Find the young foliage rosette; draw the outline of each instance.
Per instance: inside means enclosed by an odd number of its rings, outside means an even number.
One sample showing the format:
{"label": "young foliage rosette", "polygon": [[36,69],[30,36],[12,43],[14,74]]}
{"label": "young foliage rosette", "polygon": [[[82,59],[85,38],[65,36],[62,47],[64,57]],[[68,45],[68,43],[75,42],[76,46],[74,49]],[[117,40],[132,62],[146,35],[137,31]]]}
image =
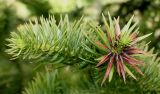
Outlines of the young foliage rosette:
{"label": "young foliage rosette", "polygon": [[[136,79],[136,78],[129,68],[131,68],[135,69],[139,74],[144,75],[141,70],[140,67],[141,64],[142,66],[144,62],[143,61],[136,58],[135,55],[139,54],[143,56],[148,54],[144,51],[140,49],[138,49],[137,44],[145,38],[152,34],[147,34],[143,36],[139,37],[138,36],[139,31],[138,30],[137,23],[134,23],[132,26],[132,21],[134,17],[135,16],[132,16],[126,25],[121,29],[119,23],[119,16],[116,20],[116,18],[112,19],[109,13],[108,12],[109,21],[109,25],[108,22],[106,20],[104,15],[102,14],[105,30],[101,29],[99,26],[93,25],[91,23],[91,25],[94,29],[94,33],[92,34],[96,34],[98,38],[92,37],[94,35],[92,35],[85,33],[86,37],[93,45],[94,46],[91,46],[90,50],[95,46],[98,50],[98,51],[101,55],[97,60],[99,61],[97,65],[96,66],[98,69],[101,65],[102,66],[107,67],[105,73],[102,83],[103,84],[109,76],[109,82],[112,80],[113,74],[115,70],[116,70],[120,77],[121,76],[122,76],[125,83],[126,76],[126,73],[132,77],[132,78]],[[105,63],[107,63],[107,66],[105,66],[104,62]]]}

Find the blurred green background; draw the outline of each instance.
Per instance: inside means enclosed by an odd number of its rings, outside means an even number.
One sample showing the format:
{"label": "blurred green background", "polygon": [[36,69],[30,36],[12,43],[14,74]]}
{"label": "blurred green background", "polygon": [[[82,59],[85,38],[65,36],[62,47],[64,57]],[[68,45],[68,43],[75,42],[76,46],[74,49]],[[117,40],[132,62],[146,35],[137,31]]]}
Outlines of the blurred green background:
{"label": "blurred green background", "polygon": [[101,13],[107,14],[108,10],[112,16],[115,17],[120,16],[121,20],[120,24],[124,24],[134,13],[135,16],[134,21],[138,21],[139,23],[141,34],[154,33],[150,37],[146,39],[146,43],[151,41],[150,46],[150,48],[154,47],[159,54],[160,50],[160,0],[0,0],[0,94],[21,94],[22,91],[26,85],[28,81],[30,81],[35,74],[35,72],[40,70],[33,70],[36,68],[36,64],[30,64],[33,63],[28,61],[14,60],[10,60],[10,56],[5,53],[6,45],[5,46],[6,42],[5,39],[9,36],[10,32],[11,32],[15,31],[17,27],[21,24],[27,23],[29,19],[31,20],[37,17],[43,16],[47,18],[50,15],[55,15],[58,21],[58,19],[59,15],[64,14],[68,14],[70,18],[70,20],[74,20],[79,18],[83,15],[84,16],[84,20],[88,20],[97,22],[102,25]]}

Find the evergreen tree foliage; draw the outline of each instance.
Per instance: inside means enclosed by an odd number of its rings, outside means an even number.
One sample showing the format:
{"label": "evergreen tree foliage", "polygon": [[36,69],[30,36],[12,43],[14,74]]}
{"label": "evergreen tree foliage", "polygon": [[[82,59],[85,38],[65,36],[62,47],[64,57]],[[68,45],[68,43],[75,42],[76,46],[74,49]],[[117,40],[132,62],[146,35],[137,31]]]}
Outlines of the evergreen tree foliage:
{"label": "evergreen tree foliage", "polygon": [[[40,18],[40,24],[37,19],[34,23],[30,22],[30,23],[23,26],[21,26],[18,28],[18,32],[12,32],[11,37],[11,39],[7,39],[8,43],[9,41],[8,47],[12,48],[5,51],[12,55],[13,55],[13,59],[18,58],[16,57],[21,57],[24,59],[38,59],[39,61],[45,59],[43,60],[47,60],[51,62],[62,62],[65,58],[66,62],[64,63],[69,63],[70,61],[75,59],[71,59],[76,57],[78,58],[80,53],[84,52],[80,50],[83,48],[80,45],[80,44],[84,39],[84,35],[82,35],[82,31],[87,31],[85,25],[87,24],[81,24],[81,20],[70,23],[67,16],[63,19],[62,18],[57,26],[55,19],[51,15],[50,19],[48,19]],[[25,44],[28,43],[30,44]]]}
{"label": "evergreen tree foliage", "polygon": [[[26,60],[31,60],[32,62],[36,62],[40,64],[44,62],[48,69],[53,70],[50,72],[44,72],[37,75],[33,82],[31,82],[24,92],[24,94],[59,94],[103,94],[108,92],[110,94],[127,94],[129,93],[134,94],[138,92],[140,94],[151,93],[159,93],[159,86],[154,87],[159,82],[159,78],[155,79],[154,77],[159,76],[159,59],[154,55],[150,55],[154,52],[148,52],[149,56],[145,54],[140,54],[144,52],[137,49],[134,53],[133,57],[140,59],[145,62],[143,66],[140,66],[140,68],[144,74],[144,77],[138,74],[132,70],[132,66],[125,67],[125,71],[129,74],[125,76],[127,79],[125,84],[118,74],[113,72],[114,68],[109,74],[109,82],[106,81],[101,87],[102,78],[105,73],[107,64],[104,65],[99,68],[95,68],[99,60],[103,59],[98,57],[100,57],[108,51],[104,49],[104,45],[97,44],[95,41],[99,40],[101,42],[106,43],[106,47],[112,47],[107,43],[111,43],[106,36],[107,33],[103,32],[103,28],[91,23],[91,25],[81,19],[77,21],[70,22],[67,16],[63,18],[63,16],[58,24],[52,15],[49,19],[42,18],[38,19],[37,18],[34,22],[30,22],[19,27],[17,32],[12,32],[11,37],[7,39],[8,43],[7,46],[11,47],[5,51],[12,55],[13,59],[20,58]],[[121,32],[126,39],[121,39],[117,42],[123,45],[121,46],[127,47],[136,43],[149,36],[150,34],[140,37],[136,37],[135,42],[129,39],[129,36],[134,29],[136,24],[130,26],[131,22],[133,18],[132,17],[120,32],[115,30],[119,30],[119,26],[117,29],[117,19],[113,22],[111,17],[109,15],[110,25],[108,25],[105,18],[103,15],[103,19],[108,32],[111,34],[111,40],[116,43],[114,32],[116,31],[116,33]],[[61,71],[66,71],[67,65],[70,69],[74,68],[74,73],[70,72],[69,76],[66,75],[68,74]],[[148,51],[148,46],[144,47],[139,45],[136,46],[139,47],[147,51]],[[133,63],[134,59],[131,59],[127,62]],[[79,77],[74,78],[76,82],[71,78],[76,76],[75,75]],[[47,66],[50,62],[53,67]],[[83,79],[84,75],[88,78]],[[118,45],[116,49],[120,48],[122,49]],[[137,80],[134,80],[135,76],[136,75]],[[74,84],[67,84],[72,83],[73,80]],[[84,83],[84,85],[80,85]]]}
{"label": "evergreen tree foliage", "polygon": [[[126,23],[130,17],[131,15],[135,14],[136,16],[136,17],[135,21],[139,21],[140,29],[140,34],[146,34],[150,32],[154,32],[153,33],[150,37],[145,40],[149,41],[152,40],[150,47],[151,49],[154,46],[159,52],[159,42],[156,40],[159,40],[160,37],[159,32],[159,27],[160,21],[159,17],[160,13],[159,8],[160,10],[160,1],[158,0],[127,0],[124,2],[115,3],[105,4],[107,5],[103,6],[102,11],[107,13],[107,11],[110,11],[112,15],[117,16],[123,17],[125,18],[121,20],[122,23]],[[116,8],[117,7],[119,8]]]}
{"label": "evergreen tree foliage", "polygon": [[[160,29],[159,30],[160,18],[160,0],[85,0],[14,0],[0,0],[0,52],[0,94],[32,94],[33,92],[36,94],[44,93],[49,94],[111,94],[129,94],[127,93],[136,94],[160,94],[159,67]],[[126,62],[125,65],[128,69],[125,74],[125,83],[123,78],[122,71],[120,71],[121,75],[119,76],[116,64],[116,57],[108,77],[102,85],[101,84],[105,76],[106,71],[108,68],[108,64],[109,60],[105,62],[99,62],[110,52],[103,48],[105,43],[103,39],[108,39],[109,37],[105,36],[107,30],[104,21],[111,22],[107,15],[108,11],[112,14],[113,25],[111,28],[109,23],[109,28],[114,31],[115,27],[114,17],[120,17],[119,24],[120,29],[116,29],[122,31],[122,27],[126,25],[132,15],[134,15],[129,28],[132,34],[136,29],[139,31],[138,36],[152,33],[149,37],[145,38],[146,43],[141,43],[139,42],[133,46],[140,50],[138,54],[131,55],[131,57],[144,63],[137,65],[144,76],[143,76],[135,69]],[[130,41],[128,36],[124,32],[124,36],[121,40],[122,44]],[[58,16],[62,14],[68,14],[68,17]],[[105,21],[101,15],[101,13],[104,13]],[[116,36],[122,33],[117,32]],[[125,45],[117,44],[122,47]],[[44,17],[39,18],[42,14]],[[80,20],[81,15],[85,15],[81,18]],[[116,41],[113,37],[112,40]],[[64,36],[61,38],[58,36]],[[33,74],[37,72],[37,75]],[[26,83],[29,83],[28,87]],[[34,80],[30,82],[29,80]],[[118,23],[118,19],[116,19]],[[133,50],[129,52],[133,52]]]}
{"label": "evergreen tree foliage", "polygon": [[16,10],[14,6],[10,4],[7,3],[7,0],[0,0],[0,34],[0,54],[0,67],[1,65],[0,72],[0,94],[16,94],[23,89],[23,86],[27,80],[27,79],[31,77],[31,75],[29,75],[31,72],[30,68],[31,69],[33,65],[29,64],[22,63],[18,63],[21,61],[17,60],[10,61],[10,56],[4,51],[6,48],[6,41],[5,39],[9,36],[10,32],[11,32],[16,29],[17,24],[21,23],[22,18],[20,20],[16,14]]}

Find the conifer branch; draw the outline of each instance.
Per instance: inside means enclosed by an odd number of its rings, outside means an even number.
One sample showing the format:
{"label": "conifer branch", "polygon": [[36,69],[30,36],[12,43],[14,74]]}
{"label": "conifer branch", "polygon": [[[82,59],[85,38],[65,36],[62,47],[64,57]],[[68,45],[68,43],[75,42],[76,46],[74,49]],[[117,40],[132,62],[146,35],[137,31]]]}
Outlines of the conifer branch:
{"label": "conifer branch", "polygon": [[[89,78],[94,78],[93,82],[99,85],[93,86],[96,91],[97,90],[96,94],[100,94],[101,90],[107,91],[111,89],[109,85],[111,85],[116,88],[119,84],[118,91],[110,91],[112,94],[116,92],[116,93],[123,89],[127,87],[133,88],[136,92],[138,90],[141,92],[146,91],[155,92],[159,92],[160,86],[155,84],[159,82],[160,78],[159,67],[159,59],[155,59],[155,56],[148,58],[145,57],[148,49],[144,51],[139,49],[139,45],[135,45],[142,40],[150,35],[150,34],[145,35],[141,37],[137,37],[138,32],[138,28],[136,28],[137,23],[131,25],[133,17],[130,20],[124,27],[121,31],[119,24],[119,19],[115,19],[115,22],[113,22],[111,17],[109,14],[109,20],[110,24],[107,23],[104,15],[103,18],[107,32],[104,32],[102,28],[99,26],[91,24],[89,28],[86,23],[82,22],[82,19],[74,22],[70,22],[67,16],[63,19],[62,17],[60,21],[57,26],[55,19],[51,15],[49,19],[40,18],[40,20],[36,20],[27,24],[23,25],[19,27],[17,32],[12,32],[11,37],[6,41],[10,42],[6,45],[10,47],[10,48],[6,50],[7,53],[12,55],[13,59],[20,58],[32,60],[44,61],[58,63],[60,62],[69,64],[74,63],[81,66],[85,66],[89,64],[93,64],[87,68],[92,72]],[[116,69],[118,74],[123,77],[123,80],[127,83],[125,87],[121,87],[122,81],[116,78],[119,76],[115,75],[116,79],[112,76],[117,72],[113,70]],[[100,84],[98,83],[103,80],[102,84],[105,85],[99,90]],[[105,82],[108,76],[110,82],[107,86]],[[137,74],[131,69],[134,68],[139,74],[144,75],[144,77]],[[40,81],[35,80],[35,84],[31,85],[30,84],[30,88]],[[141,61],[145,62],[144,66],[140,66],[142,62]],[[131,77],[138,80],[136,81],[129,78]],[[105,69],[107,65],[107,71]],[[48,79],[44,77],[43,79]],[[112,83],[110,81],[113,79]],[[103,78],[104,73],[105,77]],[[137,86],[133,87],[130,86]],[[125,79],[128,78],[128,80]]]}
{"label": "conifer branch", "polygon": [[50,16],[49,20],[42,17],[39,19],[41,20],[35,19],[34,23],[30,21],[30,22],[24,25],[19,26],[17,32],[13,32],[11,33],[11,37],[6,40],[10,43],[8,43],[7,46],[11,47],[5,51],[7,52],[7,53],[12,55],[12,59],[20,58],[25,59],[42,61],[47,60],[47,62],[62,62],[68,63],[71,61],[75,61],[79,60],[78,58],[83,52],[81,44],[82,42],[85,43],[85,39],[83,34],[82,33],[83,31],[87,31],[86,24],[87,23],[82,23],[82,17],[80,20],[73,22],[69,22],[69,20],[67,16],[64,18],[61,17],[61,19],[57,26],[56,21],[53,16]]}

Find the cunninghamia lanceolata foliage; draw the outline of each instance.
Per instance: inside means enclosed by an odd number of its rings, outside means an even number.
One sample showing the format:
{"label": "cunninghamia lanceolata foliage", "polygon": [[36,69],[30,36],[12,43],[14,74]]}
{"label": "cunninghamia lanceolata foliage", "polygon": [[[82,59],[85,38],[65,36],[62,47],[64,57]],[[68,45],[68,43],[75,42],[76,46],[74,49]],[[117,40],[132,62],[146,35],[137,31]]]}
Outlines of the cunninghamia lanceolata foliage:
{"label": "cunninghamia lanceolata foliage", "polygon": [[137,72],[143,75],[139,67],[139,65],[143,64],[143,61],[137,59],[132,55],[138,54],[142,55],[146,55],[147,53],[137,48],[137,44],[142,40],[150,35],[150,34],[145,35],[138,38],[138,32],[137,23],[131,25],[133,18],[133,16],[125,26],[121,30],[119,23],[119,18],[113,20],[109,14],[109,20],[110,26],[107,22],[103,14],[102,16],[106,30],[107,31],[103,31],[99,26],[91,24],[90,29],[87,24],[82,22],[82,19],[74,22],[69,22],[67,15],[63,20],[62,18],[57,26],[56,21],[53,16],[48,19],[40,18],[40,21],[36,20],[34,23],[30,22],[29,24],[23,25],[18,28],[18,32],[11,32],[11,38],[7,39],[9,43],[8,45],[10,48],[6,50],[7,53],[12,55],[13,59],[21,57],[24,59],[28,59],[32,60],[36,59],[43,60],[45,59],[48,62],[53,62],[57,64],[61,62],[64,63],[68,62],[75,63],[89,62],[95,64],[95,60],[92,59],[99,56],[99,63],[95,66],[98,68],[105,65],[104,63],[108,64],[102,83],[102,85],[109,76],[109,81],[111,81],[113,76],[114,70],[116,69],[118,74],[123,77],[125,83],[126,76],[126,72],[127,73],[136,80],[136,78],[130,70],[129,67],[133,67]]}
{"label": "cunninghamia lanceolata foliage", "polygon": [[17,30],[17,32],[13,32],[11,33],[11,37],[7,39],[8,42],[10,42],[6,45],[10,48],[5,51],[9,54],[12,55],[12,59],[20,58],[30,60],[32,60],[32,62],[43,62],[41,61],[59,63],[61,62],[70,64],[68,63],[72,62],[70,63],[78,62],[76,58],[75,60],[74,58],[79,56],[83,51],[80,49],[82,48],[80,45],[84,38],[82,31],[87,31],[86,28],[86,24],[84,23],[82,23],[82,17],[80,20],[72,22],[70,22],[68,17],[67,15],[64,17],[60,17],[60,21],[58,22],[57,23],[54,17],[55,16],[51,16],[47,19],[46,19],[42,17],[39,19],[35,19],[34,21],[30,21],[24,25],[20,25]]}
{"label": "cunninghamia lanceolata foliage", "polygon": [[121,29],[119,23],[119,17],[116,19],[115,17],[113,22],[112,18],[108,12],[109,18],[109,20],[110,26],[107,22],[104,15],[102,15],[106,31],[104,31],[99,27],[91,24],[92,27],[95,28],[95,31],[97,34],[99,38],[100,36],[99,40],[93,38],[86,34],[86,36],[90,42],[94,44],[97,47],[103,52],[105,52],[99,59],[98,58],[99,62],[96,66],[97,67],[102,66],[105,64],[103,63],[108,63],[108,65],[103,79],[102,84],[105,82],[108,77],[109,77],[109,81],[111,81],[115,68],[116,69],[119,75],[123,77],[124,83],[126,78],[126,73],[127,73],[132,77],[135,79],[137,79],[136,78],[127,66],[133,67],[139,74],[144,75],[141,70],[140,71],[139,65],[143,64],[143,61],[137,59],[132,55],[138,54],[147,55],[148,53],[144,51],[137,48],[136,45],[142,40],[152,34],[143,35],[145,36],[138,37],[138,28],[136,28],[137,23],[131,25],[132,19],[133,21],[133,15],[130,19],[126,25]]}

